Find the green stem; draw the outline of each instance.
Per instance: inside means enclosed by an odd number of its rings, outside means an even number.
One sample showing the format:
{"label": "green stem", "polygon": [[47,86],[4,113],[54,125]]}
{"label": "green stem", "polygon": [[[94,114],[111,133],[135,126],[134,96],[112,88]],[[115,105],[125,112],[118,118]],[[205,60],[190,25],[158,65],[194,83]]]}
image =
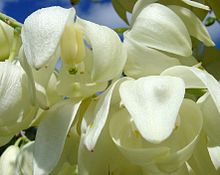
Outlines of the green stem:
{"label": "green stem", "polygon": [[17,21],[14,19],[2,13],[0,13],[0,20],[1,20],[9,25],[15,29],[17,28],[21,29],[22,28],[22,24]]}
{"label": "green stem", "polygon": [[31,141],[25,136],[23,136],[21,137],[16,141],[14,145],[19,147],[20,143],[23,142],[27,143]]}
{"label": "green stem", "polygon": [[129,29],[127,28],[114,28],[113,30],[117,33],[123,33],[127,30]]}

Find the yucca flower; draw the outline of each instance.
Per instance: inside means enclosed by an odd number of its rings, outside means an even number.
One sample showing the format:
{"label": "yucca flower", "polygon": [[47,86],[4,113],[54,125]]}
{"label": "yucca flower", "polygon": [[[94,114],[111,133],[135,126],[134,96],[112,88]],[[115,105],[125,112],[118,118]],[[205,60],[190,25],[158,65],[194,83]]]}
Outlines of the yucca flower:
{"label": "yucca flower", "polygon": [[192,43],[190,35],[203,42],[207,46],[215,46],[209,35],[205,27],[197,16],[187,8],[174,5],[165,6],[161,4],[155,3],[152,4],[151,1],[140,1],[135,4],[132,14],[130,29],[124,33],[124,43],[127,49],[128,55],[128,59],[124,70],[126,75],[137,78],[148,75],[157,75],[167,68],[177,65],[184,65],[191,66],[196,64],[197,62],[193,56]]}

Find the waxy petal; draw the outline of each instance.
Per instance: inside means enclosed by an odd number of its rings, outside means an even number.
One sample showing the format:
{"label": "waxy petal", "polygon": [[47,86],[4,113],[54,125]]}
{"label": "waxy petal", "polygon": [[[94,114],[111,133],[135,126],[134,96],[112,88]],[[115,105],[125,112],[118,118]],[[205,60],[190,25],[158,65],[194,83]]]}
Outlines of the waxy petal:
{"label": "waxy petal", "polygon": [[66,24],[69,20],[73,20],[76,11],[72,8],[66,9],[59,7],[48,7],[50,8],[45,8],[38,10],[33,13],[28,17],[26,19],[23,26],[21,35],[24,48],[24,52],[30,65],[32,65],[35,69],[39,69],[48,63],[57,48]]}
{"label": "waxy petal", "polygon": [[[112,141],[110,136],[109,135],[108,126],[108,122],[106,126],[103,130],[97,143],[94,150],[90,151],[85,147],[84,142],[85,135],[83,134],[82,133],[79,149],[78,162],[78,166],[79,174],[86,175],[100,175],[115,174],[132,175],[137,174],[141,174],[141,168],[132,164],[122,155],[120,153],[115,145]],[[104,152],[104,157],[103,155]]]}
{"label": "waxy petal", "polygon": [[33,172],[34,175],[38,175],[49,174],[57,164],[62,153],[66,139],[67,135],[72,124],[80,104],[81,103],[74,104],[69,101],[63,101],[55,105],[49,110],[43,113],[45,114],[44,119],[39,126],[36,138],[34,149],[34,160],[33,165],[34,169]]}
{"label": "waxy petal", "polygon": [[16,175],[27,174],[32,175],[33,163],[32,165],[33,158],[34,142],[32,142],[34,141],[30,142],[23,146],[22,147],[19,154],[18,154],[17,158],[17,162]]}
{"label": "waxy petal", "polygon": [[180,106],[184,97],[185,89],[185,85],[183,81],[179,78],[175,77],[163,76],[150,76],[148,77],[141,78],[135,81],[127,81],[123,83],[120,87],[120,95],[123,103],[133,119],[136,126],[139,131],[144,138],[149,141],[153,143],[159,143],[168,138],[174,129]]}
{"label": "waxy petal", "polygon": [[182,78],[185,82],[186,86],[186,88],[207,88],[210,94],[213,99],[218,110],[220,113],[220,85],[218,81],[210,74],[209,73],[199,69],[195,67],[179,66],[175,66],[164,71],[161,75],[168,75]]}
{"label": "waxy petal", "polygon": [[36,108],[31,104],[30,91],[28,84],[28,80],[27,75],[24,71],[22,67],[20,66],[19,62],[14,62],[14,63],[6,61],[0,63],[0,130],[1,136],[6,136],[12,135],[18,132],[23,129],[26,129],[30,124],[36,110]]}
{"label": "waxy petal", "polygon": [[0,59],[1,61],[6,59],[8,58],[10,53],[10,49],[12,45],[13,39],[13,35],[14,31],[13,28],[4,22],[2,21],[0,21]]}
{"label": "waxy petal", "polygon": [[200,106],[201,110],[203,114],[204,124],[204,130],[209,138],[209,142],[211,142],[214,146],[220,145],[220,129],[219,125],[220,121],[220,114],[212,98],[208,92],[201,97],[199,98],[197,102]]}
{"label": "waxy petal", "polygon": [[181,65],[180,61],[173,56],[166,55],[166,54],[155,49],[153,49],[146,47],[141,46],[131,39],[126,39],[124,43],[128,53],[128,58],[125,66],[124,71],[126,75],[135,78],[139,78],[143,76],[152,75],[158,75],[164,70],[170,67],[177,65]]}
{"label": "waxy petal", "polygon": [[214,147],[210,147],[208,148],[209,154],[214,165],[216,170],[218,170],[218,174],[220,171],[220,147],[218,146]]}
{"label": "waxy petal", "polygon": [[120,40],[120,39],[116,32],[107,27],[95,24],[91,22],[80,19],[77,19],[79,24],[81,25],[85,35],[91,45],[93,54],[93,62],[91,76],[92,76],[92,80],[96,82],[101,82],[113,79],[114,78],[121,75],[124,66],[127,58],[126,51],[123,45]]}
{"label": "waxy petal", "polygon": [[[120,79],[113,83],[105,93],[101,95],[101,96],[95,107],[94,114],[94,120],[91,126],[88,126],[88,128],[85,134],[84,143],[89,151],[93,150],[100,135],[105,125],[109,113],[112,95],[116,85],[121,84],[124,80],[125,82],[126,78],[122,79]],[[92,103],[91,105],[93,105]],[[91,113],[90,114],[91,116]]]}
{"label": "waxy petal", "polygon": [[191,40],[188,32],[184,24],[180,18],[171,10],[167,7],[156,3],[155,4],[151,4],[144,8],[139,14],[135,20],[131,30],[125,33],[125,36],[134,40],[141,45],[152,48],[179,55],[184,56],[188,56],[192,55],[192,49],[191,51],[192,45]]}
{"label": "waxy petal", "polygon": [[189,164],[195,173],[199,175],[208,175],[206,174],[213,175],[217,175],[217,171],[216,171],[214,166],[209,155],[207,147],[207,138],[203,131],[202,133],[201,131],[200,137],[199,137],[197,145],[196,145],[193,153],[191,157],[188,161]]}
{"label": "waxy petal", "polygon": [[199,8],[205,10],[209,11],[210,10],[209,6],[207,6],[198,2],[196,2],[192,0],[182,0],[183,2],[193,7]]}
{"label": "waxy petal", "polygon": [[161,172],[170,174],[171,172],[178,171],[185,163],[191,156],[197,143],[199,134],[200,134],[202,127],[202,115],[198,105],[194,102],[185,98],[179,112],[180,122],[173,133],[168,139],[163,142],[159,144],[153,144],[143,139],[134,126],[134,123],[126,109],[123,109],[111,116],[110,127],[110,134],[112,138],[116,145],[124,156],[131,162],[142,167],[147,170],[155,173],[148,173],[153,174]]}
{"label": "waxy petal", "polygon": [[5,175],[11,175],[15,174],[16,168],[16,161],[17,155],[18,155],[20,150],[19,147],[12,145],[8,147],[1,156],[0,161],[0,174]]}
{"label": "waxy petal", "polygon": [[207,46],[213,46],[215,45],[210,36],[207,30],[200,20],[193,12],[186,8],[184,8],[179,6],[171,5],[172,6],[167,6],[172,10],[181,18],[188,30],[190,35],[196,38],[201,41]]}

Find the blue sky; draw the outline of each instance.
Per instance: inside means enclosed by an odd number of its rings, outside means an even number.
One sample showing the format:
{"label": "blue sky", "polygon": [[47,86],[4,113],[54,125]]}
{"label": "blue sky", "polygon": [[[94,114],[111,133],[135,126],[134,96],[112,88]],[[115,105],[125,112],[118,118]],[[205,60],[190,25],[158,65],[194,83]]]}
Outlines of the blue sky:
{"label": "blue sky", "polygon": [[[126,25],[118,16],[114,10],[111,3],[111,0],[98,0],[102,3],[98,3],[90,2],[95,0],[81,0],[79,5],[76,6],[77,14],[80,17],[84,19],[89,20],[96,23],[108,26],[112,28],[121,27],[126,27]],[[23,22],[28,15],[40,8],[52,6],[56,5],[61,6],[66,8],[71,7],[69,0],[0,0],[0,11],[5,13],[10,16],[21,22]],[[220,27],[217,22],[215,24],[208,28],[209,31],[218,48],[220,48]]]}
{"label": "blue sky", "polygon": [[[79,16],[82,18],[95,22],[99,24],[106,25],[110,27],[125,27],[126,25],[118,16],[115,12],[111,4],[111,0],[99,0],[102,2],[100,3],[91,3],[92,0],[81,0],[79,5],[76,6],[77,14]],[[28,15],[40,8],[57,5],[59,6],[66,7],[66,8],[71,7],[69,0],[0,0],[0,11],[2,11],[8,15],[16,19],[21,22],[23,22]]]}

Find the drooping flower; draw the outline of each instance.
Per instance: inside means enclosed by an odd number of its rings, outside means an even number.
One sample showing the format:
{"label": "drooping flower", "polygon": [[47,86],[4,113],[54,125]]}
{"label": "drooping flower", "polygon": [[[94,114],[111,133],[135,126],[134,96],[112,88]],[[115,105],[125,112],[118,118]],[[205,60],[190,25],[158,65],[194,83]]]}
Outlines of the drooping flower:
{"label": "drooping flower", "polygon": [[[91,170],[100,174],[105,172],[108,164],[111,168],[112,172],[117,171],[117,167],[111,159],[111,156],[115,157],[118,156],[121,163],[125,162],[129,160],[135,171],[139,169],[146,173],[166,172],[167,173],[177,171],[181,172],[187,171],[185,163],[190,157],[197,142],[202,126],[202,116],[199,108],[197,104],[191,100],[183,99],[185,86],[182,80],[176,77],[162,76],[150,76],[134,80],[124,79],[117,81],[102,95],[98,101],[92,102],[87,112],[89,115],[85,114],[82,126],[82,132],[81,143],[79,149],[79,171],[83,172]],[[111,147],[112,151],[116,145],[121,153],[117,153],[117,149],[107,156],[107,158],[98,158],[98,156],[103,149],[102,145],[106,143],[112,144],[111,137],[115,143]],[[102,164],[103,170],[94,167],[90,167],[88,163],[86,163],[86,159],[91,159],[97,163],[94,164]],[[121,103],[125,107],[120,107]],[[108,131],[111,134],[108,136]],[[180,144],[173,144],[174,142]],[[191,123],[197,123],[196,125]]]}
{"label": "drooping flower", "polygon": [[131,25],[131,29],[125,32],[124,36],[125,38],[124,43],[128,52],[128,59],[125,68],[125,74],[132,77],[137,78],[148,75],[155,75],[159,74],[164,70],[170,67],[181,64],[191,66],[197,62],[192,55],[192,44],[190,35],[203,42],[207,46],[215,46],[209,35],[205,27],[197,16],[188,9],[183,7],[173,5],[165,6],[160,4],[147,1],[140,1],[135,4],[132,14]]}
{"label": "drooping flower", "polygon": [[54,57],[56,52],[60,53],[62,61],[63,61],[60,75],[58,77],[58,92],[64,96],[84,98],[86,96],[92,95],[97,91],[104,90],[108,81],[120,75],[126,60],[126,52],[117,34],[112,30],[106,27],[102,26],[77,18],[74,23],[75,11],[73,8],[69,9],[65,9],[60,7],[51,7],[39,10],[35,12],[26,19],[24,25],[22,32],[22,38],[25,56],[27,57],[28,63],[37,69],[40,69],[46,65],[50,67],[50,62],[59,57]]}
{"label": "drooping flower", "polygon": [[13,62],[6,61],[0,63],[0,78],[1,76],[0,83],[0,105],[1,103],[0,112],[0,137],[2,137],[1,141],[1,145],[7,143],[5,140],[9,141],[12,136],[21,130],[28,128],[37,110],[31,95],[30,88],[28,80],[27,75],[23,69],[18,62]]}

